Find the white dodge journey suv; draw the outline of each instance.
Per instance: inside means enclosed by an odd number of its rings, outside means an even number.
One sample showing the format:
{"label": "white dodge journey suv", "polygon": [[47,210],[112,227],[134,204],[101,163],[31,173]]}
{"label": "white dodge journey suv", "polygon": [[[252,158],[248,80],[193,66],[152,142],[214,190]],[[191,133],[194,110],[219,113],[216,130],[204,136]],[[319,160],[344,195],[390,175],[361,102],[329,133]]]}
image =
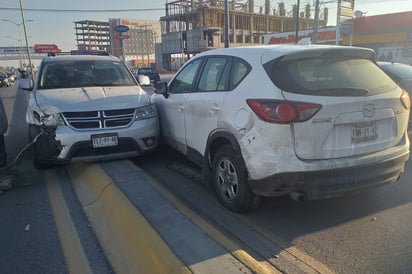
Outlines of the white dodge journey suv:
{"label": "white dodge journey suv", "polygon": [[159,134],[159,126],[157,113],[149,95],[140,87],[129,69],[117,57],[100,55],[100,51],[80,56],[75,50],[72,55],[50,56],[42,60],[33,83],[30,79],[22,79],[19,87],[29,91],[29,101],[26,116],[26,120],[29,125],[30,138],[36,140],[34,147],[34,165],[39,168],[45,168],[52,164],[63,163],[74,161],[92,161],[137,156],[150,151],[157,146]]}
{"label": "white dodge journey suv", "polygon": [[278,196],[288,194],[298,200],[328,198],[396,181],[404,170],[404,166],[409,157],[409,141],[407,131],[410,103],[409,95],[394,83],[376,64],[374,51],[355,47],[286,45],[220,49],[204,52],[189,60],[168,83],[158,83],[153,97],[159,113],[163,140],[201,166],[204,173],[213,184],[219,201],[229,209],[239,212],[250,210],[258,205],[260,196]]}

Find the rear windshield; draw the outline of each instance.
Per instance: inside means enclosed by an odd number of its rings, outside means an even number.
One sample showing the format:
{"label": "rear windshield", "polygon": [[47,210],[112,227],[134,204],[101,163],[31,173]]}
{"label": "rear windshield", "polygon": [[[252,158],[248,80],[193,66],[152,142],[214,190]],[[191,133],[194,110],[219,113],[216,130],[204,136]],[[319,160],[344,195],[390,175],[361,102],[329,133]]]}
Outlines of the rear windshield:
{"label": "rear windshield", "polygon": [[332,55],[320,57],[299,59],[285,62],[280,58],[272,60],[264,65],[266,72],[275,85],[281,89],[288,92],[314,95],[347,96],[359,96],[372,95],[390,91],[396,88],[396,84],[382,71],[378,68],[376,64],[367,59],[358,59]]}
{"label": "rear windshield", "polygon": [[113,61],[105,61],[77,60],[75,61],[64,61],[44,63],[41,68],[38,86],[39,89],[69,88],[95,86],[126,86],[137,85],[133,77],[125,66],[121,62]]}

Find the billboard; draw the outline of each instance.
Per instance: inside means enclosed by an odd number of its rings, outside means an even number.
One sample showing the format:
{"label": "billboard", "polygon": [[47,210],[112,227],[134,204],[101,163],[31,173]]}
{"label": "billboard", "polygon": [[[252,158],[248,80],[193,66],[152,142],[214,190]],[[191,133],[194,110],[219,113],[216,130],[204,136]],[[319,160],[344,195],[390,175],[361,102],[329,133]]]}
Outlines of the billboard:
{"label": "billboard", "polygon": [[[264,44],[288,44],[295,43],[296,37],[295,32],[284,32],[282,33],[276,33],[272,34],[264,35]],[[321,43],[326,44],[335,43],[336,35],[336,27],[327,27],[318,29],[317,36],[317,43]],[[305,38],[312,38],[313,30],[300,30],[298,33],[298,40],[301,40]]]}
{"label": "billboard", "polygon": [[61,48],[60,50],[57,45],[53,44],[35,44],[33,47],[35,53],[59,53],[61,52]]}

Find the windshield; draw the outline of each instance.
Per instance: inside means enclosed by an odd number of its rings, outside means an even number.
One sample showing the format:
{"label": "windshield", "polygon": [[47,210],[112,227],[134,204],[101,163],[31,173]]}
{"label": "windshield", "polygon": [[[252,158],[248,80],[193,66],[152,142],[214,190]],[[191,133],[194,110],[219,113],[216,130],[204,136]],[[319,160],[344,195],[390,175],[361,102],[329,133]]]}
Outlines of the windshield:
{"label": "windshield", "polygon": [[77,60],[75,61],[64,61],[43,63],[40,73],[38,88],[41,89],[69,88],[97,86],[129,86],[136,85],[134,79],[125,66],[121,62],[113,61],[106,61]]}
{"label": "windshield", "polygon": [[362,96],[375,94],[390,91],[396,88],[396,84],[382,71],[371,61],[367,59],[361,59],[351,58],[340,56],[329,55],[325,56],[312,58],[306,58],[285,62],[276,59],[271,61],[265,65],[265,69],[274,84],[283,90],[290,92],[314,95],[345,96]]}

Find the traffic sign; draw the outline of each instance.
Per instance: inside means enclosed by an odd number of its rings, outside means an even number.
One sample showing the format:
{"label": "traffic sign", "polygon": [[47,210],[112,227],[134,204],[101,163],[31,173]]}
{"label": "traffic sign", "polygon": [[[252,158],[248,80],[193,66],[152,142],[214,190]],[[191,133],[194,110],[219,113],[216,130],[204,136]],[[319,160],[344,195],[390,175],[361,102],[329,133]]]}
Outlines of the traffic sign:
{"label": "traffic sign", "polygon": [[115,31],[120,33],[123,32],[127,32],[129,29],[129,27],[125,25],[118,25],[114,27],[114,29]]}
{"label": "traffic sign", "polygon": [[128,39],[131,37],[128,35],[117,35],[116,37],[119,39]]}

